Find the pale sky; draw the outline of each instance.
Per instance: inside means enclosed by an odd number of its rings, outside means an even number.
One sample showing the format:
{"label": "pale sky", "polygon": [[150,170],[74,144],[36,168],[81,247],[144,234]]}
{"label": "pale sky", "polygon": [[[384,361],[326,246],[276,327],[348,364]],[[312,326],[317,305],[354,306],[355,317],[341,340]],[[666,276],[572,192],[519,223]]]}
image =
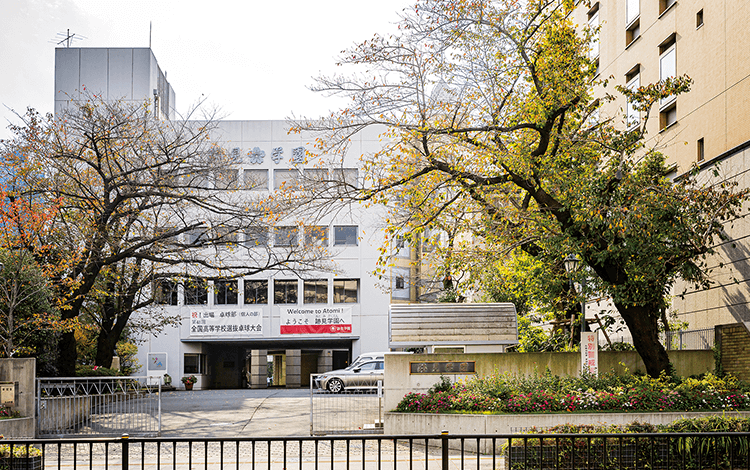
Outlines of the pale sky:
{"label": "pale sky", "polygon": [[149,21],[152,25],[151,46],[158,62],[175,91],[178,113],[183,113],[203,95],[228,119],[282,119],[292,116],[318,117],[337,107],[337,102],[307,90],[315,76],[336,71],[336,58],[343,49],[370,38],[374,33],[387,34],[393,32],[400,12],[411,4],[411,0],[379,0],[375,2],[358,0],[235,0],[0,0],[0,138],[9,138],[8,121],[19,122],[9,108],[21,113],[29,106],[46,113],[52,111],[54,91],[54,51],[58,33],[70,32],[87,39],[72,42],[71,47],[147,47],[149,43]]}

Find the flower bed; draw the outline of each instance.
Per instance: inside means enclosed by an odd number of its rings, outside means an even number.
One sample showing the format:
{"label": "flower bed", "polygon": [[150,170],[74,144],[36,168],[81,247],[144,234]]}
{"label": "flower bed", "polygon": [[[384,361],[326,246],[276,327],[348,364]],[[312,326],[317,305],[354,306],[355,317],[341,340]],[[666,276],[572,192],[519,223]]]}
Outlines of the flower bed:
{"label": "flower bed", "polygon": [[552,376],[549,372],[541,376],[521,377],[505,374],[495,374],[452,384],[445,379],[426,393],[408,393],[401,401],[395,411],[415,413],[443,413],[447,412],[484,413],[584,412],[629,411],[697,411],[750,410],[750,387],[731,376],[721,378],[708,373],[702,378],[677,379],[665,376],[655,379],[645,376],[618,376],[613,373],[607,373],[600,376],[566,377]]}

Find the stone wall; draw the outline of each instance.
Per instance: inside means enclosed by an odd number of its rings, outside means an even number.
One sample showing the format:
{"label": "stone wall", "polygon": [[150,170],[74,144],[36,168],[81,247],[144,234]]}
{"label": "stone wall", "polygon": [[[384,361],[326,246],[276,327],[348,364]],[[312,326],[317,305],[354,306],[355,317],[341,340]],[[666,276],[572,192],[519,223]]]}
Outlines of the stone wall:
{"label": "stone wall", "polygon": [[6,437],[34,437],[35,423],[35,396],[36,386],[35,382],[36,376],[36,358],[6,358],[0,360],[0,382],[13,382],[17,384],[15,409],[25,418],[18,420],[0,420],[0,434]]}
{"label": "stone wall", "polygon": [[716,327],[716,335],[717,347],[721,355],[721,362],[724,372],[729,373],[744,381],[750,381],[750,322],[739,323],[726,325],[720,325]]}
{"label": "stone wall", "polygon": [[[429,388],[440,380],[441,373],[431,373],[425,374],[411,373],[410,363],[429,363],[445,361],[458,362],[474,361],[475,373],[442,373],[453,381],[464,380],[475,375],[485,376],[497,371],[501,373],[508,372],[519,375],[542,374],[548,367],[553,375],[564,376],[578,376],[581,369],[581,355],[577,352],[570,353],[476,353],[454,354],[385,354],[385,378],[384,383],[385,393],[384,410],[394,410],[403,396],[410,392],[426,392]],[[714,367],[713,350],[683,350],[681,351],[667,351],[678,375],[687,376],[713,371]],[[636,351],[599,351],[599,372],[614,370],[619,373],[645,372],[645,366]]]}

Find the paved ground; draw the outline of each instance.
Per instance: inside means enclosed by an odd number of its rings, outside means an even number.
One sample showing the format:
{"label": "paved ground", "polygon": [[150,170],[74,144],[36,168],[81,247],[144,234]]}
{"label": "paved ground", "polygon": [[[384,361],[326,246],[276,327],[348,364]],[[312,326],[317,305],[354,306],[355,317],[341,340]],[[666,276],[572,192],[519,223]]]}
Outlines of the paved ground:
{"label": "paved ground", "polygon": [[234,390],[178,391],[164,392],[162,396],[162,437],[223,437],[310,436],[310,402],[309,389],[271,389],[261,390],[242,389]]}

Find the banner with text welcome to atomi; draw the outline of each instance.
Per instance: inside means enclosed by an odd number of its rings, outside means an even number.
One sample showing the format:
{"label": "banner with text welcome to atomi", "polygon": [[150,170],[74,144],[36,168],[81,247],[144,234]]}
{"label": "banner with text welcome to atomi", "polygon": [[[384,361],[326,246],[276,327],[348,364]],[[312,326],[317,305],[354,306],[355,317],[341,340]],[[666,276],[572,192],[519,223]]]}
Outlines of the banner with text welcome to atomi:
{"label": "banner with text welcome to atomi", "polygon": [[352,332],[352,307],[335,307],[328,306],[324,307],[280,308],[280,334],[327,334],[348,333]]}

